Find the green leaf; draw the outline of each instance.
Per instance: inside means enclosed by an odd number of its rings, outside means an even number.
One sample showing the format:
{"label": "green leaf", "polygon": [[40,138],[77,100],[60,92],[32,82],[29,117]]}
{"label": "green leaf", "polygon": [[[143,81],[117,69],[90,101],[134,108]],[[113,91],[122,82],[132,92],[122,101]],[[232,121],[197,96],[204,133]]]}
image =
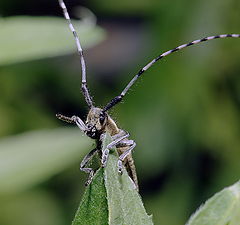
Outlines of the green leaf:
{"label": "green leaf", "polygon": [[65,169],[74,163],[80,162],[83,156],[90,148],[91,140],[85,136],[81,135],[81,133],[78,129],[64,128],[60,128],[62,129],[35,131],[29,132],[6,138],[0,139],[0,195],[8,194],[21,191],[29,188],[43,181]]}
{"label": "green leaf", "polygon": [[[50,17],[41,17],[19,16],[16,17],[0,18],[0,65],[4,65],[28,61],[29,60],[34,60],[43,58],[69,54],[76,51],[76,45],[71,31],[69,30],[67,22],[64,18]],[[87,48],[100,42],[104,37],[104,33],[102,29],[94,24],[84,22],[73,21],[75,27],[79,34],[83,48]]]}
{"label": "green leaf", "polygon": [[76,215],[72,223],[72,225],[103,225],[108,224],[108,211],[107,198],[106,189],[104,183],[103,173],[103,169],[102,168],[97,171],[91,184],[87,187],[82,199],[82,200],[76,213]]}
{"label": "green leaf", "polygon": [[[109,155],[108,163],[105,169],[100,168],[94,177],[92,182],[87,188],[79,207],[72,225],[88,224],[89,225],[120,225],[136,225],[134,224],[143,225],[153,225],[152,221],[151,216],[148,216],[145,210],[140,196],[136,190],[134,185],[132,181],[129,177],[125,169],[124,168],[123,175],[119,174],[117,170],[117,163],[118,159],[117,155],[116,150]],[[103,150],[111,142],[111,138],[108,134],[103,141]]]}
{"label": "green leaf", "polygon": [[190,219],[187,225],[239,225],[240,217],[240,182],[238,182],[233,185],[229,187],[224,189],[218,193],[216,194],[211,198],[202,206],[197,211]]}
{"label": "green leaf", "polygon": [[[109,224],[113,225],[122,224],[131,225],[129,224],[135,225],[133,224],[144,225],[153,224],[152,221],[151,216],[148,216],[144,208],[141,198],[139,194],[136,190],[133,182],[128,175],[127,171],[125,169],[122,175],[118,174],[117,165],[118,158],[116,153],[109,155],[108,163],[106,169],[104,173],[105,177],[105,183],[107,192],[107,196],[109,212]],[[107,136],[103,143],[103,149],[111,142],[111,137]]]}

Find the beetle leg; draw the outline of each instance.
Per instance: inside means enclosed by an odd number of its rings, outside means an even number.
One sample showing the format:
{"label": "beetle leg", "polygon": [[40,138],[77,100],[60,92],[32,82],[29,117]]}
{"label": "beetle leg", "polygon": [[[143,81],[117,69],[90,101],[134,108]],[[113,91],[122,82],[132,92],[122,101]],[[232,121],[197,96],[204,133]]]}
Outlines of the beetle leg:
{"label": "beetle leg", "polygon": [[102,154],[102,158],[101,163],[102,161],[102,167],[106,167],[106,165],[108,158],[109,154],[109,150],[116,146],[119,143],[124,139],[128,137],[129,137],[129,133],[123,133],[125,134],[117,138],[105,147],[107,148],[103,150]]}
{"label": "beetle leg", "polygon": [[136,147],[136,143],[132,140],[125,140],[121,142],[120,142],[117,147],[130,147],[122,153],[119,157],[118,164],[118,172],[122,174],[123,166],[123,162],[127,156],[131,154],[132,150]]}
{"label": "beetle leg", "polygon": [[93,168],[87,168],[86,166],[88,163],[99,150],[96,148],[95,148],[92,150],[85,156],[80,165],[80,170],[85,172],[89,174],[87,181],[85,182],[85,186],[88,186],[91,182],[95,172]]}
{"label": "beetle leg", "polygon": [[65,116],[61,114],[56,114],[56,117],[61,120],[69,123],[75,123],[79,128],[82,132],[85,132],[87,129],[85,124],[79,117],[74,115],[75,116],[69,117]]}

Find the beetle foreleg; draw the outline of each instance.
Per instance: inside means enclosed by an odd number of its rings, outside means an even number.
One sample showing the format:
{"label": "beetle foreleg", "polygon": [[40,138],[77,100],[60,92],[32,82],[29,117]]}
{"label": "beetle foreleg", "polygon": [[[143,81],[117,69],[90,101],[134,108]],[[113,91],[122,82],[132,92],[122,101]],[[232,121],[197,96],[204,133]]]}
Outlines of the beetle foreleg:
{"label": "beetle foreleg", "polygon": [[77,116],[68,117],[61,114],[56,114],[56,117],[61,120],[69,123],[76,123],[76,124],[82,132],[85,132],[87,128],[86,127],[85,123]]}

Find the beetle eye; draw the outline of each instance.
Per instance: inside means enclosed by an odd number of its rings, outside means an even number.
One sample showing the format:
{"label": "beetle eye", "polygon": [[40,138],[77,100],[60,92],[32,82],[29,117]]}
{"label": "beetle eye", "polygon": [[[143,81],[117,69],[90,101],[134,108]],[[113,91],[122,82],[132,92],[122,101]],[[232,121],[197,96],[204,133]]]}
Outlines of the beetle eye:
{"label": "beetle eye", "polygon": [[104,123],[105,119],[105,113],[101,113],[99,117],[99,121],[101,125]]}

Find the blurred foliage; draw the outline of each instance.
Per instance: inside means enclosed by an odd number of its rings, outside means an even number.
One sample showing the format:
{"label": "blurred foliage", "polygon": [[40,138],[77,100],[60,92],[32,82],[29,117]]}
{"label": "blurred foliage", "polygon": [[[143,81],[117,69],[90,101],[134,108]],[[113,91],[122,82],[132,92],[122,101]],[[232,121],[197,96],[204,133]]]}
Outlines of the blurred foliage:
{"label": "blurred foliage", "polygon": [[238,182],[233,185],[229,187],[224,189],[220,192],[216,194],[211,198],[203,205],[198,209],[196,213],[192,216],[191,217],[187,224],[188,225],[227,225],[225,224],[232,225],[237,225],[239,224],[240,214],[239,215],[240,207],[239,195],[240,187],[240,183]]}
{"label": "blurred foliage", "polygon": [[[81,150],[83,157],[86,149],[90,147],[86,138],[88,137],[80,136],[76,129],[64,129],[57,129],[48,131],[46,130],[30,132],[15,136],[6,138],[0,141],[0,181],[1,179],[0,188],[0,196],[14,193],[28,189],[37,183],[39,183],[55,174],[59,173],[59,171],[63,170],[74,162],[78,162],[77,158]],[[79,150],[79,145],[82,148]]]}
{"label": "blurred foliage", "polygon": [[[77,48],[73,41],[70,42],[71,38],[71,33],[67,28],[65,18],[43,17],[19,17],[13,17],[5,18],[0,20],[1,33],[0,38],[0,65],[4,65],[49,57],[72,53]],[[83,40],[83,45],[86,48],[102,40],[104,35],[102,30],[94,24],[92,26],[88,23],[75,22],[74,24],[78,29]],[[11,36],[11,42],[8,41]]]}
{"label": "blurred foliage", "polygon": [[[173,225],[184,224],[199,205],[216,192],[238,180],[240,176],[239,152],[240,146],[240,67],[239,63],[240,51],[239,38],[213,41],[189,48],[170,56],[150,69],[126,97],[124,103],[116,107],[112,114],[122,128],[130,132],[132,137],[137,143],[134,155],[140,182],[140,192],[149,214],[153,214],[154,224],[164,224]],[[34,26],[27,33],[21,21],[18,30],[14,30],[13,35],[0,28],[0,55],[15,57],[8,65],[0,65],[0,134],[2,138],[0,145],[1,154],[8,155],[9,163],[3,159],[8,174],[15,169],[24,174],[23,179],[30,178],[29,173],[23,170],[37,171],[28,182],[29,186],[20,186],[16,193],[0,196],[0,224],[8,225],[19,224],[52,224],[56,225],[69,224],[73,217],[79,201],[79,197],[84,189],[85,174],[79,172],[79,163],[85,153],[91,149],[88,145],[89,141],[83,140],[78,130],[72,130],[61,135],[55,128],[65,125],[55,120],[55,113],[77,114],[84,119],[87,111],[79,89],[80,83],[80,70],[78,56],[65,55],[74,51],[74,42],[66,23],[61,19],[62,28],[53,25],[49,16],[43,24],[38,24],[39,28]],[[102,63],[101,68],[106,69],[112,65],[121,63],[121,58],[126,58],[130,64],[121,66],[121,69],[106,75],[99,68],[95,68],[90,56],[93,48],[86,52],[89,86],[97,104],[101,106],[118,94],[137,71],[154,57],[164,51],[186,42],[209,35],[224,33],[239,33],[240,21],[240,5],[238,0],[168,1],[164,0],[136,1],[82,1],[68,0],[67,4],[71,13],[77,5],[84,5],[91,9],[105,24],[110,23],[105,29],[117,28],[117,22],[134,30],[135,24],[143,29],[133,37],[147,36],[147,39],[135,53],[135,57],[128,58],[135,39],[128,45],[123,56],[106,60],[108,49],[93,52]],[[1,15],[34,14],[38,15],[57,14],[62,17],[57,1],[36,1],[29,0],[25,2],[2,0],[0,4]],[[89,48],[103,39],[102,31],[94,33],[94,29],[84,37],[79,33],[85,48],[89,38]],[[6,137],[27,131],[31,132],[39,129],[49,129],[40,133],[38,138],[31,140],[31,133],[25,138],[23,143],[17,141],[18,137]],[[36,40],[29,40],[29,47],[19,41],[28,33]],[[30,17],[25,17],[26,29],[33,21]],[[17,181],[21,180],[21,174],[18,174],[16,182],[10,180],[17,190]],[[110,30],[104,42],[108,43],[111,36]],[[128,40],[123,38],[121,46],[126,46]],[[39,54],[39,49],[45,49],[44,53]],[[42,59],[54,55],[59,57]],[[4,170],[1,162],[1,175]],[[33,52],[35,42],[37,51]],[[19,168],[15,162],[21,163]]]}

